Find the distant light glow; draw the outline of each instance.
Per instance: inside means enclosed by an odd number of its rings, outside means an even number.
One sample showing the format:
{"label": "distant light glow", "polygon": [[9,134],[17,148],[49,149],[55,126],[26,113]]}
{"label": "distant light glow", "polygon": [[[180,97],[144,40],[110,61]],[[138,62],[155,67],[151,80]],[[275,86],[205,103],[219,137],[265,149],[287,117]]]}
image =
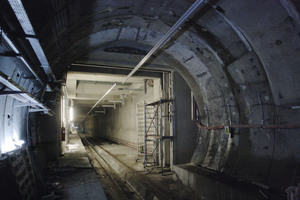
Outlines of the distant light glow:
{"label": "distant light glow", "polygon": [[74,117],[74,114],[73,107],[70,107],[69,118],[70,121],[73,121]]}
{"label": "distant light glow", "polygon": [[61,118],[62,126],[65,126],[65,115],[66,117],[65,112],[65,97],[62,97],[61,106]]}
{"label": "distant light glow", "polygon": [[17,127],[13,127],[12,134],[7,136],[4,141],[4,143],[1,147],[1,152],[4,153],[10,152],[15,150],[21,147],[23,147],[21,146],[25,143],[24,141],[19,139],[19,135],[17,130],[19,130],[15,128]]}

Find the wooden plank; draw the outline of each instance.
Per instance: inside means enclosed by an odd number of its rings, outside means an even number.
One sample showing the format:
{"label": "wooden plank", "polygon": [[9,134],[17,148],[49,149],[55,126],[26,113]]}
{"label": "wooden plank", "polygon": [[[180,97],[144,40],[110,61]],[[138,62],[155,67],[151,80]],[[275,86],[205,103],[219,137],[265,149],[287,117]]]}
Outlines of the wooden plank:
{"label": "wooden plank", "polygon": [[28,178],[29,180],[29,177],[27,173],[23,178],[19,181],[18,182],[19,187],[21,187]]}
{"label": "wooden plank", "polygon": [[20,158],[19,156],[16,160],[15,158],[15,161],[11,162],[12,167],[14,167],[18,165],[22,160],[23,162],[23,159],[21,155]]}
{"label": "wooden plank", "polygon": [[16,173],[15,171],[15,176],[18,177],[26,168],[25,164],[24,166],[23,164],[22,167],[20,167],[17,171]]}

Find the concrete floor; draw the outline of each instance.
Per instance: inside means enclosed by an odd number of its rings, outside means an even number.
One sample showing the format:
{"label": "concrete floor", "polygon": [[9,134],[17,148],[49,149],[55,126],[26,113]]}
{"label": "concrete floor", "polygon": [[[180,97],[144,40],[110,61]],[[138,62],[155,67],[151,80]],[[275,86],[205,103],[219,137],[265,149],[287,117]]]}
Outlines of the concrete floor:
{"label": "concrete floor", "polygon": [[51,168],[53,180],[52,181],[54,191],[56,195],[60,196],[59,199],[86,200],[105,200],[107,199],[97,175],[91,165],[86,151],[77,133],[72,133],[74,134],[70,134],[70,140],[68,145],[67,143],[66,151],[64,156],[60,157],[56,164]]}
{"label": "concrete floor", "polygon": [[90,139],[93,143],[98,152],[108,165],[111,169],[112,173],[115,173],[131,186],[143,199],[200,199],[194,191],[185,186],[178,180],[174,180],[172,172],[165,172],[163,177],[160,168],[155,166],[144,169],[143,163],[143,159],[137,160],[137,151],[136,149],[119,144],[113,143],[106,140],[92,138],[92,137],[86,134],[80,134],[84,137]]}
{"label": "concrete floor", "polygon": [[[243,199],[252,200],[263,199],[265,193],[269,196],[278,196],[275,194],[268,194],[272,190],[264,190],[238,182],[234,180],[229,180],[219,174],[214,174],[199,169],[197,172],[193,169],[188,170],[189,173],[195,172],[195,175],[187,174],[181,170],[193,167],[189,165],[176,166],[180,168],[177,175],[171,171],[166,171],[162,176],[160,167],[156,166],[144,168],[143,162],[143,158],[137,159],[137,150],[133,148],[111,142],[104,139],[97,139],[87,134],[79,134],[84,138],[94,145],[94,148],[105,165],[105,170],[113,176],[118,177],[120,181],[130,186],[136,195],[134,199],[147,199],[151,200],[158,199],[174,199],[178,200],[195,199],[219,200],[228,199]],[[65,153],[51,168],[52,184],[52,190],[59,199],[73,199],[77,200],[86,199],[124,199],[116,197],[117,190],[110,190],[113,186],[105,184],[105,180],[100,178],[102,174],[97,171],[98,176],[95,171],[97,167],[93,161],[93,155],[86,150],[78,134],[75,133],[70,135],[70,140]],[[190,184],[193,177],[194,188],[191,184],[189,188],[183,182],[187,177]],[[86,146],[87,150],[91,147]],[[106,191],[102,190],[104,186]],[[273,197],[270,199],[279,199]],[[90,164],[92,160],[93,166]]]}
{"label": "concrete floor", "polygon": [[[278,191],[268,190],[249,183],[245,183],[240,180],[236,180],[226,177],[221,174],[213,174],[213,172],[195,166],[191,169],[192,165],[184,165],[176,166],[177,176],[173,171],[165,172],[163,176],[162,176],[160,167],[156,166],[144,168],[143,163],[143,158],[137,159],[137,150],[133,148],[118,144],[102,139],[96,139],[87,134],[80,134],[91,141],[97,150],[99,154],[111,170],[114,173],[121,177],[123,181],[128,183],[143,199],[205,199],[210,200],[237,199],[235,200],[244,199],[251,200],[264,199],[266,195],[272,198],[270,199],[281,199],[285,198],[276,192]],[[183,182],[187,179],[189,184]],[[194,167],[197,167],[197,171],[195,171]]]}

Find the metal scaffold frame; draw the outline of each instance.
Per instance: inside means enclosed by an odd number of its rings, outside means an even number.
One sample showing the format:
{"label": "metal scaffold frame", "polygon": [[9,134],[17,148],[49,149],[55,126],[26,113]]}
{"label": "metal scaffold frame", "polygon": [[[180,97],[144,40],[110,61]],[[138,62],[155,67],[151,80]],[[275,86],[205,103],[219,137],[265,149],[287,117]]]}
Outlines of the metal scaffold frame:
{"label": "metal scaffold frame", "polygon": [[[164,149],[163,145],[165,140],[173,140],[173,136],[166,134],[166,130],[164,127],[167,122],[163,118],[168,118],[170,123],[172,121],[173,117],[172,113],[169,111],[173,111],[170,106],[173,106],[173,100],[165,99],[161,99],[161,100],[151,103],[144,105],[144,132],[145,130],[144,139],[144,167],[155,165],[159,164],[158,160],[159,156],[160,158],[161,173],[163,174],[164,166]],[[167,113],[164,113],[162,104],[167,104],[167,109],[168,109]],[[152,143],[152,149],[150,149],[148,143]],[[148,111],[153,109],[153,115]],[[150,119],[150,123],[147,123],[147,119]],[[152,131],[154,126],[154,132]]]}

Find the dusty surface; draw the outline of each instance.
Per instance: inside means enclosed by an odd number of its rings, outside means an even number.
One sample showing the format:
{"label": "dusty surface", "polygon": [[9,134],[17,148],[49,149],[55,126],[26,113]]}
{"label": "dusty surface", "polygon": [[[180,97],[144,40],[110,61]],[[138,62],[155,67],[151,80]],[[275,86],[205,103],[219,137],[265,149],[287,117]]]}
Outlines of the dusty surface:
{"label": "dusty surface", "polygon": [[182,184],[181,182],[173,179],[173,172],[164,172],[164,176],[162,176],[160,167],[156,167],[156,166],[144,168],[142,158],[138,159],[137,154],[137,150],[123,145],[112,143],[108,141],[93,138],[85,134],[83,135],[91,141],[92,141],[98,150],[98,151],[115,173],[122,177],[124,181],[128,182],[143,198],[148,199],[201,199],[201,197],[197,197],[195,192]]}
{"label": "dusty surface", "polygon": [[88,200],[95,200],[93,199],[105,200],[107,199],[97,175],[92,167],[88,158],[88,155],[78,135],[76,134],[70,134],[70,141],[67,146],[67,150],[64,156],[60,157],[58,161],[51,167],[52,179],[52,190],[55,194],[57,199]]}

